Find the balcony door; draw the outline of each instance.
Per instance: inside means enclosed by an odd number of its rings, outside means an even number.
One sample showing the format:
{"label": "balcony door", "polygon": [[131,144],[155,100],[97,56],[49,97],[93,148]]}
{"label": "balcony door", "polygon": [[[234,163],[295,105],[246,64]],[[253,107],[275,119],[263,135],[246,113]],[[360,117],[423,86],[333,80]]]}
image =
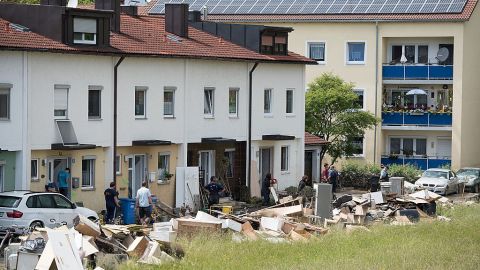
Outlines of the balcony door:
{"label": "balcony door", "polygon": [[452,148],[451,145],[452,143],[451,138],[438,138],[437,141],[437,156],[438,158],[449,159],[451,158],[451,152]]}

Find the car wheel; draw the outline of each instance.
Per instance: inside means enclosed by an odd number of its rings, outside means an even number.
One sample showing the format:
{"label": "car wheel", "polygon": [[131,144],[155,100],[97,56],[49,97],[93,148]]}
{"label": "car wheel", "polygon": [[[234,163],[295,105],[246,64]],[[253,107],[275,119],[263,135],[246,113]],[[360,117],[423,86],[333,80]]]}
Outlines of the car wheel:
{"label": "car wheel", "polygon": [[457,183],[456,187],[455,194],[459,194],[459,186]]}
{"label": "car wheel", "polygon": [[476,184],[473,189],[474,193],[479,193],[480,189],[480,183],[478,184]]}
{"label": "car wheel", "polygon": [[448,194],[449,187],[448,184],[445,188],[444,196],[447,196]]}
{"label": "car wheel", "polygon": [[42,222],[38,221],[35,221],[30,224],[30,229],[33,230],[37,228],[43,228],[44,226]]}

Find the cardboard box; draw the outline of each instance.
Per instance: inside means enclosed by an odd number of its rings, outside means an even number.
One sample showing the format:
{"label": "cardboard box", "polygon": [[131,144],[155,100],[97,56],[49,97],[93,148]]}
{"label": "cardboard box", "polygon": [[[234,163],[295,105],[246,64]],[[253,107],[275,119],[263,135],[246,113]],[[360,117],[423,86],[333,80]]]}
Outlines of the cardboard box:
{"label": "cardboard box", "polygon": [[129,256],[134,256],[138,258],[142,256],[146,249],[149,243],[149,241],[143,236],[139,237],[137,237],[132,244],[128,247],[127,251],[126,251]]}

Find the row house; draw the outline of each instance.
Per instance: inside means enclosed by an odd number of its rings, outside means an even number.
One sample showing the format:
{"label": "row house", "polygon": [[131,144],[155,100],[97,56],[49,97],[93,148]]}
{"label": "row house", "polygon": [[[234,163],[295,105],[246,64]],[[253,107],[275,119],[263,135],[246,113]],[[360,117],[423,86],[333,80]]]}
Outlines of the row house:
{"label": "row house", "polygon": [[[357,138],[357,153],[350,158],[385,164],[413,164],[422,169],[451,165],[455,169],[466,166],[480,166],[480,146],[476,141],[480,136],[478,121],[480,114],[480,78],[476,74],[479,67],[480,51],[475,47],[480,41],[480,11],[476,0],[382,0],[378,1],[366,0],[347,1],[343,0],[319,1],[229,1],[185,0],[208,10],[208,21],[246,23],[260,23],[278,27],[296,27],[289,37],[289,48],[317,61],[318,65],[306,67],[306,84],[325,72],[332,72],[341,76],[345,81],[354,83],[360,105],[382,120],[381,124],[365,133],[364,137]],[[148,9],[149,14],[162,14],[163,4],[170,0],[159,0]]]}
{"label": "row house", "polygon": [[[305,65],[317,62],[288,51],[288,37],[292,28],[252,25],[237,25],[203,22],[197,12],[189,12],[187,3],[167,5],[167,12],[161,16],[142,16],[140,7],[120,6],[119,0],[97,0],[94,7],[73,8],[65,6],[65,1],[44,0],[38,5],[0,3],[0,190],[26,189],[42,191],[47,183],[57,181],[58,172],[68,167],[71,171],[70,198],[98,211],[104,208],[103,191],[111,181],[116,181],[121,197],[133,197],[143,181],[148,181],[152,192],[162,201],[173,206],[175,201],[176,167],[199,166],[201,185],[206,184],[212,175],[226,179],[234,197],[238,197],[242,186],[247,186],[253,195],[259,196],[260,180],[270,171],[278,180],[281,189],[295,184],[303,176],[304,145],[304,109]],[[271,39],[271,45],[267,46],[260,41]]]}

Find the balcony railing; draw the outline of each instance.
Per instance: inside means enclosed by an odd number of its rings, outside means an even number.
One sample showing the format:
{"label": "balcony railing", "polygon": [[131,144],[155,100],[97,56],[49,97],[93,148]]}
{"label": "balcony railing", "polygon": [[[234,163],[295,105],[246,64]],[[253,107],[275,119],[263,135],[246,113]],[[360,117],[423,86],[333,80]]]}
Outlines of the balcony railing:
{"label": "balcony railing", "polygon": [[452,113],[443,113],[421,112],[382,112],[382,126],[409,126],[407,125],[415,126],[440,127],[445,127],[452,126]]}
{"label": "balcony railing", "polygon": [[411,157],[403,156],[394,156],[382,155],[381,163],[385,165],[389,165],[393,164],[404,165],[410,164],[415,166],[422,170],[425,170],[431,168],[438,168],[451,165],[451,158],[445,157],[439,157],[433,156],[425,157],[421,157],[409,156]]}
{"label": "balcony railing", "polygon": [[383,80],[453,80],[453,65],[395,65],[383,64]]}

